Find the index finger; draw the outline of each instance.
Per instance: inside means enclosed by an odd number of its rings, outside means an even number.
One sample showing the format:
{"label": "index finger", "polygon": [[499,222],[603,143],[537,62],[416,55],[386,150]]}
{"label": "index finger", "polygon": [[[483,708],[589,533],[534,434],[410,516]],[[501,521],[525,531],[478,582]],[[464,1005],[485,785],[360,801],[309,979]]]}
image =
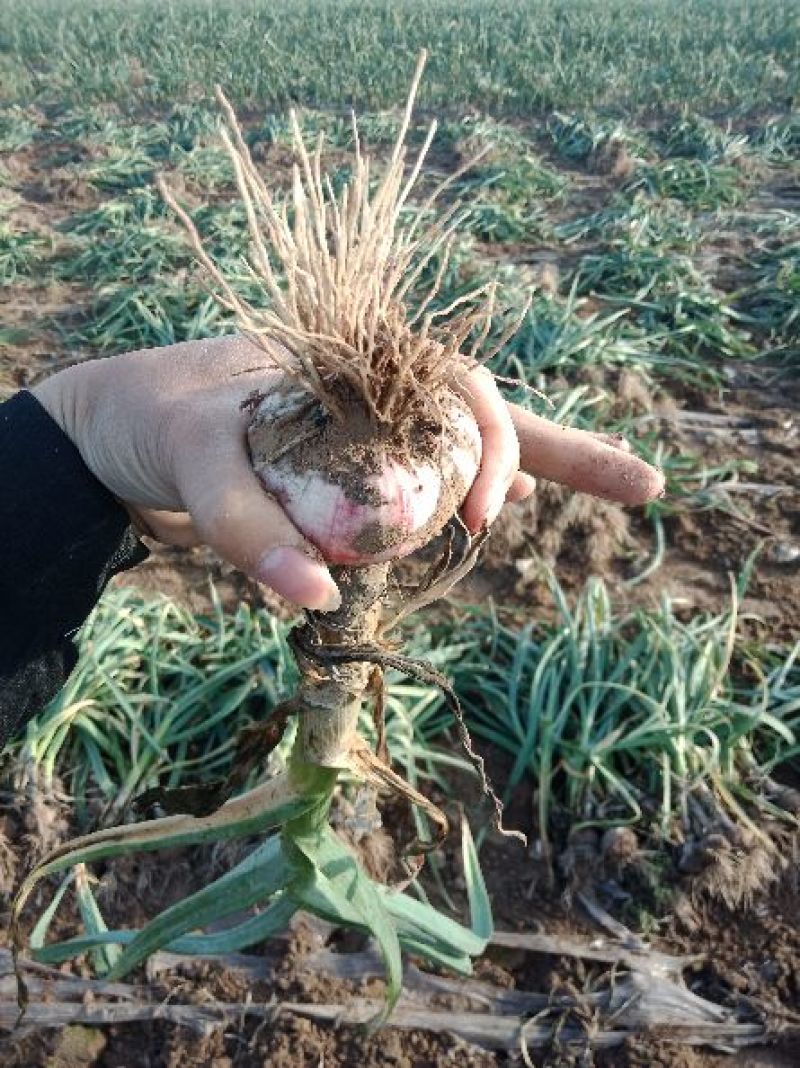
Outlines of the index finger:
{"label": "index finger", "polygon": [[573,489],[627,505],[643,505],[664,493],[664,477],[662,473],[633,454],[590,432],[562,426],[529,412],[514,404],[509,404],[509,412],[519,441],[522,470],[528,474],[563,484]]}

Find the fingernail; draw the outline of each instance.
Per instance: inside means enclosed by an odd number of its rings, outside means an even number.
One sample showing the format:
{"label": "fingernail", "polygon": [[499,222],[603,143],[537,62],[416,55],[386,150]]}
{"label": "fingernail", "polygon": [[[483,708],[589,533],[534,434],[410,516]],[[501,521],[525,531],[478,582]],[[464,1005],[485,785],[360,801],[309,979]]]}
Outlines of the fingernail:
{"label": "fingernail", "polygon": [[507,486],[504,485],[495,490],[487,506],[485,523],[490,526],[494,523],[505,503],[507,490]]}
{"label": "fingernail", "polygon": [[280,546],[267,552],[257,566],[255,573],[257,580],[269,586],[286,599],[305,608],[327,612],[336,611],[341,605],[341,594],[326,567],[296,547]]}

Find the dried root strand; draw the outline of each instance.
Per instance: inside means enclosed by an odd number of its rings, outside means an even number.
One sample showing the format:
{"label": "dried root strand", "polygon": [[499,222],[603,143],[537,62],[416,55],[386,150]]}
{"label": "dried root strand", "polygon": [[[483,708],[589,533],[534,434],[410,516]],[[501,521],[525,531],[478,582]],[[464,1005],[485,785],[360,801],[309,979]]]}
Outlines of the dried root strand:
{"label": "dried root strand", "polygon": [[487,775],[484,758],[474,749],[471,736],[466,724],[460,702],[450,686],[441,687],[446,700],[455,720],[460,742],[479,778],[483,794],[491,801],[493,808],[492,824],[497,833],[504,837],[517,839],[527,847],[527,837],[523,832],[505,827],[503,823],[504,806],[501,800],[495,791]]}
{"label": "dried root strand", "polygon": [[[423,579],[411,598],[405,601],[393,616],[382,624],[377,631],[377,639],[382,639],[411,614],[447,596],[454,586],[464,578],[475,566],[489,533],[487,528],[472,538],[458,515],[448,523],[448,541],[443,556]],[[461,541],[457,556],[454,552],[454,544],[459,534]]]}
{"label": "dried root strand", "polygon": [[[371,180],[374,168],[362,149],[357,123],[353,115],[354,149],[351,180],[336,194],[329,177],[322,172],[322,140],[309,152],[295,114],[290,115],[295,162],[289,203],[276,204],[255,165],[231,105],[220,88],[215,91],[224,118],[223,143],[232,162],[252,244],[248,269],[264,292],[264,305],[256,308],[238,294],[206,250],[195,225],[161,179],[158,188],[188,233],[191,246],[223,305],[234,313],[243,332],[286,372],[297,378],[334,418],[345,420],[342,394],[359,397],[375,422],[400,433],[405,422],[422,414],[436,417],[439,400],[450,384],[480,362],[479,353],[489,335],[496,308],[494,284],[479,287],[443,308],[431,310],[442,285],[454,235],[460,220],[458,205],[448,210],[438,223],[427,222],[432,201],[458,177],[454,174],[440,184],[409,224],[401,225],[402,214],[417,180],[437,126],[433,122],[415,159],[407,166],[407,139],[414,104],[426,57],[423,51],[417,64],[400,127],[388,164],[377,186]],[[441,255],[439,268],[412,317],[405,302],[435,256]],[[519,326],[519,318],[514,315],[495,346],[495,352]]]}
{"label": "dried root strand", "polygon": [[418,681],[439,687],[455,720],[460,741],[473,767],[478,774],[483,794],[491,801],[494,810],[493,825],[496,831],[505,837],[515,838],[527,845],[527,838],[522,832],[506,829],[502,823],[503,805],[487,777],[484,758],[474,749],[459,700],[447,678],[427,664],[369,645],[362,646],[310,645],[298,631],[291,634],[292,649],[310,660],[324,665],[360,662],[375,664],[382,668],[392,668]]}

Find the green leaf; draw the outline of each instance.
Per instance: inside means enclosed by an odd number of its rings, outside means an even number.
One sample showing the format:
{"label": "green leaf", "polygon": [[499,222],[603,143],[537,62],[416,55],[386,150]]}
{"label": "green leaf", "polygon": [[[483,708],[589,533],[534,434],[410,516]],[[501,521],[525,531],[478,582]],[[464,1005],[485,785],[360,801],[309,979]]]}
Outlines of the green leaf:
{"label": "green leaf", "polygon": [[464,816],[462,820],[462,853],[471,920],[471,929],[476,936],[484,940],[484,948],[494,932],[491,904],[479,861],[477,852],[468,822]]}
{"label": "green leaf", "polygon": [[[76,865],[75,873],[76,895],[81,916],[85,928],[88,935],[104,935],[108,929],[92,892],[87,871],[84,865]],[[120,959],[120,951],[118,947],[111,945],[98,947],[91,955],[94,969],[97,975],[102,977],[108,973]]]}
{"label": "green leaf", "polygon": [[230,872],[164,911],[141,930],[126,949],[107,977],[111,980],[119,979],[152,953],[164,947],[193,928],[200,928],[233,913],[264,901],[286,887],[290,872],[284,857],[280,838],[276,835]]}
{"label": "green leaf", "polygon": [[396,891],[383,891],[381,895],[385,907],[394,920],[401,940],[412,939],[440,947],[442,951],[459,955],[476,956],[481,954],[485,948],[486,940],[464,926],[436,911],[432,907]]}
{"label": "green leaf", "polygon": [[[387,1019],[402,989],[402,962],[400,945],[395,927],[376,886],[352,854],[326,824],[310,835],[284,836],[288,850],[293,847],[296,876],[290,891],[297,903],[319,915],[368,930],[377,941],[386,969],[386,1003],[383,1011],[370,1025],[378,1026]],[[304,864],[297,854],[306,860]]]}
{"label": "green leaf", "polygon": [[72,870],[63,880],[51,902],[37,922],[30,935],[30,946],[34,950],[43,945],[51,923],[67,890],[74,880],[76,871]]}
{"label": "green leaf", "polygon": [[318,796],[299,792],[289,774],[283,774],[229,801],[209,816],[199,817],[181,815],[103,830],[68,843],[56,850],[26,878],[16,896],[12,911],[12,926],[16,923],[26,900],[37,883],[45,876],[80,863],[86,863],[139,851],[153,851],[184,845],[242,837],[277,826],[321,804]]}
{"label": "green leaf", "polygon": [[472,960],[468,955],[450,951],[441,943],[434,943],[427,941],[420,941],[406,935],[399,935],[402,948],[408,952],[424,959],[435,966],[447,968],[463,976],[469,976],[473,974]]}
{"label": "green leaf", "polygon": [[[298,908],[296,904],[287,894],[281,894],[261,913],[233,927],[212,934],[183,936],[168,943],[164,948],[170,953],[201,956],[236,952],[260,942],[284,929]],[[100,945],[126,946],[131,944],[138,935],[136,931],[118,930],[84,936],[38,949],[33,954],[35,959],[42,963],[53,965],[59,964]]]}
{"label": "green leaf", "polygon": [[[328,878],[323,872],[312,863],[304,867],[299,862],[294,864],[295,876],[289,891],[298,905],[330,923],[366,930],[368,926],[364,918],[349,898],[349,888],[345,888],[340,874],[339,882]],[[307,859],[303,853],[303,860]]]}

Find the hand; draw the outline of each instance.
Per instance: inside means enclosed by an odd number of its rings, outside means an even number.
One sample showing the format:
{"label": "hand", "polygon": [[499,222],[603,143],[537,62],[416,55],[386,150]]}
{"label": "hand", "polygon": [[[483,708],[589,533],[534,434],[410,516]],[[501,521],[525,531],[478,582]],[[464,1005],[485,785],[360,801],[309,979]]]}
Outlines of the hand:
{"label": "hand", "polygon": [[504,503],[525,499],[534,491],[537,477],[557,482],[575,490],[630,506],[644,504],[664,493],[664,479],[662,473],[631,453],[629,444],[622,436],[591,432],[565,427],[533,414],[516,405],[505,402],[492,375],[483,368],[471,374],[468,388],[462,391],[481,429],[483,448],[481,468],[462,509],[464,521],[472,532],[495,519]]}
{"label": "hand", "polygon": [[[339,591],[323,562],[270,496],[266,495],[251,469],[244,436],[250,416],[240,405],[256,385],[263,391],[279,380],[282,372],[264,367],[264,353],[242,337],[224,337],[87,362],[54,375],[33,389],[34,395],[74,443],[90,470],[126,507],[139,530],[169,544],[185,546],[205,543],[236,567],[298,605],[327,611],[338,607]],[[625,444],[604,436],[563,428],[504,402],[489,372],[481,370],[472,373],[463,392],[482,431],[483,449],[481,468],[462,510],[466,524],[474,531],[495,518],[505,500],[520,500],[532,491],[535,477],[552,479],[579,490],[630,504],[643,504],[663,491],[662,475],[628,452]]]}

